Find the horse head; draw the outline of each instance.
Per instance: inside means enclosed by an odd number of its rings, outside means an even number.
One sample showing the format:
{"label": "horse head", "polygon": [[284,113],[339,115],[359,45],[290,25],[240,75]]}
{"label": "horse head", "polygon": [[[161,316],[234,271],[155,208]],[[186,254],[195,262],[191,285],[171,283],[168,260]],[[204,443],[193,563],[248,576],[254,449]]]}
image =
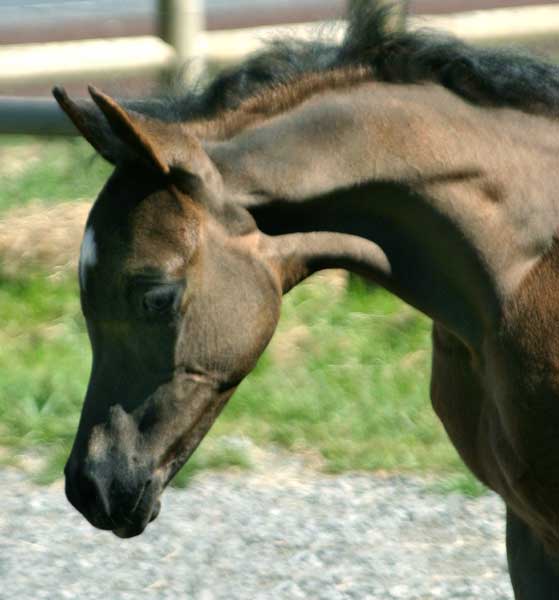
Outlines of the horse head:
{"label": "horse head", "polygon": [[259,232],[249,212],[223,200],[222,177],[198,141],[180,126],[157,122],[124,110],[117,102],[91,88],[91,94],[100,111],[95,119],[58,88],[54,96],[87,140],[116,167],[90,212],[82,245],[79,269],[81,301],[93,352],[92,368],[78,431],[65,471],[67,499],[94,525],[126,538],[138,534],[158,515],[162,490],[195,449],[231,395],[256,362],[276,328],[285,280],[292,280],[298,267],[293,255],[277,252],[277,244]]}

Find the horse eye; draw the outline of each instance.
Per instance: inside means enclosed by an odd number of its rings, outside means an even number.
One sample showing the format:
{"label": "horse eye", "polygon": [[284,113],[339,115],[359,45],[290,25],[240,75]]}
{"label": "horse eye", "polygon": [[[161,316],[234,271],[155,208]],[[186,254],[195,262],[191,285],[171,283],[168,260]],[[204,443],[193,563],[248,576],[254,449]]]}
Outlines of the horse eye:
{"label": "horse eye", "polygon": [[142,302],[143,308],[146,313],[152,315],[160,315],[171,311],[175,306],[178,299],[178,291],[176,286],[163,286],[152,289],[144,294]]}

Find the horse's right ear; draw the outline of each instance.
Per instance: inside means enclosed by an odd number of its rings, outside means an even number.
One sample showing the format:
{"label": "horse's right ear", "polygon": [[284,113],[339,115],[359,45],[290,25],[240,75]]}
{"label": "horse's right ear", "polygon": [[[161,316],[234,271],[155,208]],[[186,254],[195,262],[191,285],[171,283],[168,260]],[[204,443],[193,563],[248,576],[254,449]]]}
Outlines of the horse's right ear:
{"label": "horse's right ear", "polygon": [[101,156],[114,165],[122,149],[122,144],[110,129],[102,113],[93,102],[85,100],[75,101],[69,97],[64,88],[58,86],[53,88],[52,93],[59,105],[82,135]]}

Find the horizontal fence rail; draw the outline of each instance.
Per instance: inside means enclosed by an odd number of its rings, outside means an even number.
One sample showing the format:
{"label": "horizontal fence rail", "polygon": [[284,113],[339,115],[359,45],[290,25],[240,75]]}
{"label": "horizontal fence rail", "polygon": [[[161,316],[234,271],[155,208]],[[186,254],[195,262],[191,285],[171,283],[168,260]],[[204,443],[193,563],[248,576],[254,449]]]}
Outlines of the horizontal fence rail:
{"label": "horizontal fence rail", "polygon": [[5,134],[73,136],[79,134],[71,122],[52,99],[7,97],[0,97],[0,133]]}
{"label": "horizontal fence rail", "polygon": [[478,10],[448,15],[419,16],[410,18],[409,23],[411,28],[426,27],[442,30],[474,43],[500,43],[504,42],[519,43],[529,43],[536,39],[540,40],[545,39],[557,40],[559,33],[559,4],[543,4],[538,6],[530,6],[489,10]]}
{"label": "horizontal fence rail", "polygon": [[105,73],[116,74],[156,72],[172,66],[175,60],[175,53],[172,47],[156,36],[143,36],[138,38],[120,38],[23,45],[0,46],[0,90],[2,84],[25,84],[49,81],[65,81],[77,78],[101,75]]}
{"label": "horizontal fence rail", "polygon": [[[168,43],[154,36],[144,36],[140,38],[120,38],[108,40],[94,40],[0,47],[0,91],[3,83],[50,81],[56,83],[102,75],[127,74],[146,72],[164,72],[177,67],[177,51]],[[496,44],[506,42],[527,44],[559,40],[559,4],[488,10],[445,15],[409,17],[408,24],[409,29],[431,28],[448,32],[473,43]],[[249,53],[259,50],[265,41],[288,34],[304,39],[312,39],[320,30],[331,33],[328,37],[334,41],[342,39],[345,29],[343,22],[325,24],[309,23],[277,27],[263,27],[229,31],[200,32],[190,46],[189,53],[202,59],[211,65],[224,65],[237,62]],[[0,98],[0,134],[72,135],[77,132],[67,123],[53,101],[48,99],[4,98]]]}

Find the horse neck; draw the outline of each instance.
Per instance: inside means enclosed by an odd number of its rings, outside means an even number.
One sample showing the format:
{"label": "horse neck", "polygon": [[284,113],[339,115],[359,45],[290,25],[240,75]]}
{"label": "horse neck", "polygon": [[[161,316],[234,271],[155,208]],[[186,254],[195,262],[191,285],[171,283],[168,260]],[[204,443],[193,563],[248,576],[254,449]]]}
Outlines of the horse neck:
{"label": "horse neck", "polygon": [[[270,197],[292,201],[302,200],[361,183],[374,181],[405,182],[417,186],[442,180],[479,176],[483,168],[479,150],[480,110],[470,106],[437,85],[403,86],[369,82],[337,89],[316,90],[306,102],[300,102],[286,110],[280,108],[264,116],[240,111],[234,124],[240,130],[230,130],[223,141],[206,138],[206,148],[228,181],[229,188],[258,189]],[[253,119],[245,127],[241,117],[248,115]]]}
{"label": "horse neck", "polygon": [[[501,130],[507,119],[520,121],[525,117],[518,113],[499,117],[485,109],[471,106],[437,86],[398,86],[383,84],[363,84],[350,90],[328,90],[261,124],[241,131],[226,142],[210,143],[205,147],[223,175],[227,196],[248,207],[262,230],[272,235],[324,231],[360,237],[378,244],[389,258],[391,275],[381,283],[461,337],[480,338],[482,330],[499,319],[504,298],[535,260],[527,249],[538,235],[548,236],[547,230],[507,231],[511,206],[529,215],[530,207],[517,207],[508,197],[518,180],[510,163],[517,159],[519,170],[529,151],[522,146],[514,160],[507,156],[510,171],[503,177],[503,151],[498,147],[510,148],[511,142]],[[345,253],[346,268],[353,268]],[[328,266],[324,259],[316,264]]]}

